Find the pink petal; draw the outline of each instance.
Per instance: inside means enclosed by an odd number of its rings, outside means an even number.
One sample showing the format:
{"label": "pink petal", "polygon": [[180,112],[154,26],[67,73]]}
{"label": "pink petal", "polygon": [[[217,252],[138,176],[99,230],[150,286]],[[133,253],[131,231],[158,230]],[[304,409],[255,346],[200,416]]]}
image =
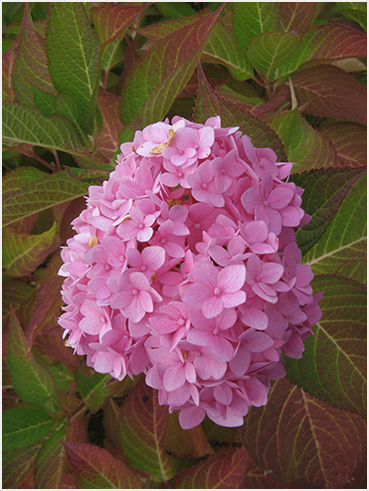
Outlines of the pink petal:
{"label": "pink petal", "polygon": [[176,364],[176,365],[169,367],[165,372],[163,378],[163,383],[164,389],[170,392],[171,391],[178,389],[182,387],[186,381],[185,372],[183,365]]}
{"label": "pink petal", "polygon": [[206,414],[204,409],[196,406],[192,406],[181,410],[179,416],[179,420],[180,426],[184,429],[190,429],[195,427],[201,423],[205,417]]}
{"label": "pink petal", "polygon": [[228,266],[221,270],[218,277],[217,286],[222,289],[226,293],[232,293],[237,292],[241,289],[245,282],[246,273],[246,269],[244,265],[231,265],[233,266]]}
{"label": "pink petal", "polygon": [[277,210],[280,210],[286,207],[290,203],[293,198],[295,193],[291,189],[284,187],[277,187],[271,191],[268,197],[268,202],[270,207]]}

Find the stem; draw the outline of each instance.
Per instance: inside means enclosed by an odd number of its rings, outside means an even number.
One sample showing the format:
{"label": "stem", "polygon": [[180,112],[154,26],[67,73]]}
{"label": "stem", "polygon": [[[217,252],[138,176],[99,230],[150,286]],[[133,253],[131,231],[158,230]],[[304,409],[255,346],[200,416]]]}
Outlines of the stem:
{"label": "stem", "polygon": [[25,152],[20,152],[25,156],[33,158],[43,165],[50,169],[53,173],[54,172],[57,170],[54,166],[43,159],[34,153],[30,154],[29,154]]}
{"label": "stem", "polygon": [[61,169],[61,167],[58,155],[56,150],[54,150],[54,152],[53,152],[55,157],[57,169],[60,171]]}

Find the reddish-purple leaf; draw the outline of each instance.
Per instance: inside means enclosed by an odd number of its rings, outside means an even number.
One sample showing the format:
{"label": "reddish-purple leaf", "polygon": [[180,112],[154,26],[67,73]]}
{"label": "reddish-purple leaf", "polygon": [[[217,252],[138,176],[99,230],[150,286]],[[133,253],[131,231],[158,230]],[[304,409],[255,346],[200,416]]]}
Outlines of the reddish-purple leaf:
{"label": "reddish-purple leaf", "polygon": [[123,129],[123,125],[119,118],[120,106],[119,98],[116,96],[100,89],[98,96],[98,105],[103,121],[101,130],[98,134],[95,141],[95,146],[104,156],[110,160],[113,158],[119,147],[119,132]]}
{"label": "reddish-purple leaf", "polygon": [[16,52],[16,57],[13,69],[13,87],[17,100],[22,103],[33,104],[33,96],[32,85],[41,90],[53,95],[57,94],[52,82],[48,67],[45,40],[35,29],[32,20],[28,4],[27,2],[25,6],[18,46]]}
{"label": "reddish-purple leaf", "polygon": [[366,89],[352,75],[336,67],[328,65],[318,65],[313,67],[304,69],[294,74],[291,78],[291,80],[300,110],[306,113],[318,116],[352,120],[361,123],[366,123]]}
{"label": "reddish-purple leaf", "polygon": [[60,311],[62,304],[60,293],[61,286],[63,280],[57,273],[62,264],[59,251],[57,251],[49,262],[45,270],[40,287],[35,302],[31,319],[26,332],[29,349],[31,348],[34,339],[37,333],[42,329],[48,318],[56,312],[60,315]]}
{"label": "reddish-purple leaf", "polygon": [[365,126],[356,123],[348,122],[339,122],[326,125],[318,129],[331,140],[335,147],[338,156],[339,166],[345,166],[358,167],[365,166],[367,162],[367,131]]}
{"label": "reddish-purple leaf", "polygon": [[344,486],[353,472],[365,460],[366,434],[366,421],[359,415],[334,408],[307,393],[284,379],[275,384],[269,398],[268,404],[262,408],[252,408],[247,418],[242,431],[245,444],[252,458],[267,475],[285,486],[315,488],[335,488]]}
{"label": "reddish-purple leaf", "polygon": [[123,450],[127,459],[133,467],[150,474],[152,479],[156,481],[167,481],[173,477],[177,470],[178,466],[178,462],[166,453],[164,446],[164,441],[167,424],[168,414],[168,407],[158,405],[158,391],[154,390],[146,385],[144,378],[141,378],[124,401],[121,410],[119,419],[120,423],[118,428],[120,440],[120,446]]}
{"label": "reddish-purple leaf", "polygon": [[92,13],[92,19],[95,28],[98,34],[101,49],[113,41],[119,36],[123,34],[131,22],[143,12],[149,4],[130,4],[110,3],[110,2],[99,5]]}
{"label": "reddish-purple leaf", "polygon": [[311,45],[317,47],[310,59],[337,59],[357,57],[367,57],[367,41],[365,33],[356,29],[337,23],[325,23],[327,24],[318,25],[311,28],[304,38],[304,44],[306,39]]}
{"label": "reddish-purple leaf", "polygon": [[121,117],[124,125],[128,125],[137,119],[142,127],[162,119],[170,108],[174,100],[184,87],[190,78],[196,66],[196,59],[200,57],[202,52],[205,47],[222,7],[215,12],[208,14],[190,25],[180,28],[154,44],[136,63],[125,81],[121,98]]}
{"label": "reddish-purple leaf", "polygon": [[281,2],[280,7],[280,11],[279,16],[281,24],[284,30],[288,32],[294,30],[302,33],[308,29],[314,16],[317,6],[316,2]]}
{"label": "reddish-purple leaf", "polygon": [[122,462],[114,457],[104,449],[90,444],[79,443],[63,442],[71,465],[77,476],[77,480],[80,488],[96,488],[100,489],[111,488],[119,489],[134,488],[142,488],[143,482],[137,475]]}
{"label": "reddish-purple leaf", "polygon": [[252,115],[241,107],[228,101],[214,90],[209,84],[205,76],[200,63],[198,61],[198,72],[199,84],[198,97],[196,102],[195,119],[198,122],[203,123],[210,117],[218,115],[221,117],[221,121],[222,127],[233,126],[238,126],[242,132],[250,137],[255,147],[268,147],[273,149],[276,153],[280,161],[287,161],[287,156],[284,150],[283,145],[276,133],[269,125],[257,117]]}
{"label": "reddish-purple leaf", "polygon": [[275,481],[270,477],[271,473],[261,471],[260,469],[250,458],[248,472],[245,478],[243,485],[243,489],[276,489],[283,488],[283,486]]}
{"label": "reddish-purple leaf", "polygon": [[66,348],[65,342],[62,338],[61,328],[58,329],[50,331],[43,331],[36,337],[35,344],[37,348],[50,358],[54,358],[56,362],[57,361],[62,362],[65,366],[71,370],[75,370],[80,363],[82,359],[82,357],[76,354],[73,354],[73,350]]}
{"label": "reddish-purple leaf", "polygon": [[12,73],[14,62],[14,43],[2,56],[2,85],[3,101],[13,102],[14,96],[12,85]]}
{"label": "reddish-purple leaf", "polygon": [[242,489],[248,466],[249,459],[247,451],[243,446],[239,448],[232,448],[221,452],[183,471],[180,475],[178,480],[174,483],[173,487],[177,489],[179,488],[202,489]]}
{"label": "reddish-purple leaf", "polygon": [[250,113],[255,116],[262,117],[271,112],[275,110],[279,107],[284,103],[290,99],[290,89],[286,86],[282,86],[274,97],[266,101],[256,105],[250,110]]}
{"label": "reddish-purple leaf", "polygon": [[8,452],[3,452],[2,484],[3,489],[21,489],[21,484],[33,468],[38,453],[45,441],[45,437],[38,441],[38,442],[31,446]]}

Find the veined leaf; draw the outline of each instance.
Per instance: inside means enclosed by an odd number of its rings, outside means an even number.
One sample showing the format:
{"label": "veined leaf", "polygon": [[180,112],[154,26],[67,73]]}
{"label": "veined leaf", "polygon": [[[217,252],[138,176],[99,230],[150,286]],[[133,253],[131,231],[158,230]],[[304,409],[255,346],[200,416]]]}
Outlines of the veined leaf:
{"label": "veined leaf", "polygon": [[74,98],[66,94],[58,94],[57,98],[56,107],[56,115],[67,119],[72,125],[76,131],[82,141],[85,137],[83,127],[83,117],[82,112]]}
{"label": "veined leaf", "polygon": [[10,331],[7,358],[8,366],[13,385],[16,392],[26,403],[39,407],[44,406],[53,411],[52,399],[56,396],[55,389],[51,376],[46,366],[42,365],[35,357],[32,351],[28,352],[28,347],[25,335],[21,326],[13,310],[11,308],[10,321]]}
{"label": "veined leaf", "polygon": [[188,3],[184,2],[173,3],[169,2],[155,2],[156,6],[163,15],[167,18],[174,19],[186,16],[192,16],[195,12],[194,10]]}
{"label": "veined leaf", "polygon": [[366,2],[339,2],[333,7],[334,11],[341,13],[346,19],[356,21],[366,32],[367,26],[367,6]]}
{"label": "veined leaf", "polygon": [[156,42],[148,52],[137,61],[127,78],[124,85],[121,98],[121,118],[124,125],[130,125],[138,115],[139,123],[143,126],[161,120],[169,109],[176,96],[181,92],[193,72],[196,65],[196,59],[200,57],[202,52],[208,41],[211,31],[220,11],[218,9],[215,13],[211,13],[192,24],[184,27],[173,32],[161,40]]}
{"label": "veined leaf", "polygon": [[233,7],[232,16],[235,35],[241,47],[245,49],[252,38],[261,33],[274,30],[277,26],[279,9],[279,4],[275,2],[234,2]]}
{"label": "veined leaf", "polygon": [[59,489],[64,471],[64,464],[66,451],[60,440],[65,440],[65,430],[63,426],[54,432],[42,446],[36,458],[35,473],[35,482],[37,489],[51,489],[49,488]]}
{"label": "veined leaf", "polygon": [[269,119],[268,124],[274,129],[281,139],[285,147],[289,162],[296,162],[292,169],[293,174],[317,168],[325,168],[337,166],[337,157],[335,149],[331,141],[319,132],[313,129],[296,109],[287,112],[281,113]]}
{"label": "veined leaf", "polygon": [[221,121],[222,127],[233,126],[238,126],[242,133],[246,134],[251,138],[252,142],[255,147],[268,147],[273,149],[277,154],[279,161],[286,161],[287,159],[283,146],[279,138],[271,127],[266,123],[257,117],[251,114],[235,104],[229,102],[215,91],[210,86],[205,76],[200,63],[198,63],[198,71],[199,87],[195,110],[195,118],[196,122],[204,123],[210,117],[218,115],[221,117]]}
{"label": "veined leaf", "polygon": [[81,111],[83,122],[87,125],[88,129],[95,116],[96,101],[99,79],[99,67],[100,63],[99,48],[97,37],[89,22],[82,3],[76,2],[51,3],[46,33],[46,40],[48,64],[52,80],[58,92],[69,95],[75,99]]}
{"label": "veined leaf", "polygon": [[121,43],[120,38],[118,38],[108,45],[102,50],[101,59],[101,67],[105,72],[109,72],[113,67],[123,59],[123,52]]}
{"label": "veined leaf", "polygon": [[113,159],[115,154],[119,148],[119,137],[120,131],[124,128],[119,118],[119,98],[114,95],[100,89],[98,96],[98,104],[103,120],[103,125],[101,131],[97,137],[95,143],[97,149],[109,159]]}
{"label": "veined leaf", "polygon": [[13,223],[22,218],[33,214],[37,212],[71,200],[75,198],[86,194],[88,187],[87,183],[71,178],[67,171],[46,175],[42,179],[32,182],[6,197],[3,201],[3,226]]}
{"label": "veined leaf", "polygon": [[10,278],[5,275],[3,275],[2,289],[3,293],[2,300],[2,319],[4,324],[6,318],[7,319],[10,315],[10,305],[13,305],[14,311],[18,309],[20,305],[32,295],[34,291],[34,287],[30,285],[26,282],[18,279]]}
{"label": "veined leaf", "polygon": [[312,268],[314,274],[336,274],[356,280],[364,284],[366,283],[366,254],[367,250],[366,209],[366,176],[364,176],[350,189],[332,221],[324,234],[314,247],[304,256],[304,263],[309,264]]}
{"label": "veined leaf", "polygon": [[63,442],[67,452],[71,465],[77,476],[78,483],[80,488],[109,489],[117,489],[142,488],[144,482],[133,471],[120,460],[113,457],[107,450],[90,444],[66,442]]}
{"label": "veined leaf", "polygon": [[305,341],[305,351],[301,360],[287,359],[285,365],[289,379],[320,399],[334,406],[358,413],[366,417],[366,290],[364,286],[346,278],[330,275],[315,276],[313,283],[314,290],[319,291],[324,290],[324,295],[319,304],[323,312],[322,318],[314,328],[315,336],[310,336]]}
{"label": "veined leaf", "polygon": [[109,44],[119,37],[123,36],[127,28],[135,18],[139,16],[147,7],[148,4],[138,5],[140,4],[134,4],[104,3],[95,8],[92,14],[92,20],[100,41],[100,48],[104,48]]}
{"label": "veined leaf", "polygon": [[222,18],[217,21],[212,32],[207,45],[203,52],[202,60],[205,62],[219,63],[227,67],[232,76],[238,80],[247,80],[253,76],[253,68],[245,53],[238,43],[233,31],[233,27],[230,15],[231,11],[229,10]]}
{"label": "veined leaf", "polygon": [[321,169],[292,175],[292,181],[305,190],[302,199],[302,207],[312,218],[311,222],[303,227],[298,229],[296,233],[296,240],[303,255],[313,247],[323,234],[331,222],[348,191],[364,172],[363,168],[352,168],[344,167],[340,168]]}
{"label": "veined leaf", "polygon": [[337,152],[339,164],[342,165],[349,165],[352,167],[357,167],[366,166],[367,160],[367,131],[365,126],[356,123],[348,122],[338,122],[325,125],[318,130],[326,135],[333,143]]}
{"label": "veined leaf", "polygon": [[48,175],[44,172],[36,168],[32,167],[23,166],[16,169],[6,174],[3,178],[2,183],[3,195],[3,199],[4,199],[14,192],[15,192],[32,183]]}
{"label": "veined leaf", "polygon": [[29,447],[39,441],[47,432],[51,427],[53,423],[53,417],[42,409],[29,407],[18,407],[3,412],[3,451],[7,451]]}
{"label": "veined leaf", "polygon": [[264,472],[249,458],[249,469],[244,481],[243,486],[244,489],[280,489],[284,487],[275,481],[270,477],[271,475],[270,469],[268,469],[268,472]]}
{"label": "veined leaf", "polygon": [[32,105],[34,100],[32,86],[55,96],[56,92],[51,79],[47,62],[45,40],[37,32],[33,24],[28,4],[25,4],[21,30],[19,40],[19,45],[16,54],[12,77],[13,79],[13,86],[16,98],[21,103]]}
{"label": "veined leaf", "polygon": [[105,401],[116,389],[119,382],[116,381],[112,384],[106,385],[113,378],[108,374],[94,373],[90,376],[85,375],[79,368],[76,373],[77,390],[80,392],[85,404],[91,411],[93,413],[97,412],[101,407]]}
{"label": "veined leaf", "polygon": [[272,77],[282,80],[286,80],[287,76],[293,73],[302,65],[310,60],[336,60],[361,57],[366,57],[367,53],[366,40],[365,34],[353,28],[337,23],[329,23],[314,26],[304,33],[303,38],[297,49],[287,61],[279,66],[278,73],[274,73]]}
{"label": "veined leaf", "polygon": [[3,266],[8,275],[14,277],[20,277],[25,276],[33,272],[47,257],[51,253],[57,237],[57,225],[55,221],[52,228],[41,234],[37,235],[24,234],[15,232],[8,228],[3,228],[3,243],[2,256]]}
{"label": "veined leaf", "polygon": [[254,37],[247,45],[247,56],[253,66],[263,74],[267,80],[271,80],[274,78],[271,74],[275,73],[279,66],[291,57],[291,53],[297,48],[301,40],[297,35],[287,32],[265,32]]}
{"label": "veined leaf", "polygon": [[366,89],[351,75],[336,67],[328,65],[318,65],[313,67],[304,69],[294,74],[291,78],[292,83],[299,107],[303,107],[304,112],[318,116],[352,120],[364,124],[366,123]]}
{"label": "veined leaf", "polygon": [[14,98],[14,94],[12,84],[12,74],[14,63],[14,44],[2,55],[2,100],[5,101],[13,102]]}
{"label": "veined leaf", "polygon": [[275,383],[266,406],[261,408],[251,408],[242,430],[243,438],[250,455],[262,471],[286,487],[327,488],[336,488],[344,486],[347,480],[364,459],[366,442],[366,422],[361,416],[332,407],[291,384],[288,380],[282,379]]}
{"label": "veined leaf", "polygon": [[279,16],[281,25],[286,32],[291,32],[289,31],[294,30],[300,33],[306,31],[310,26],[312,20],[313,20],[317,7],[316,3],[302,2],[281,2],[280,7],[280,12]]}
{"label": "veined leaf", "polygon": [[248,454],[244,447],[232,448],[213,456],[209,457],[205,460],[181,472],[179,478],[173,486],[177,489],[236,489],[243,488],[243,483],[248,467]]}
{"label": "veined leaf", "polygon": [[[20,489],[20,485],[29,473],[33,467],[38,453],[46,437],[45,437],[33,445],[8,452],[4,451],[3,452],[2,485],[4,489]],[[34,408],[26,408],[30,410]]]}
{"label": "veined leaf", "polygon": [[[253,73],[252,67],[245,53],[239,45],[234,35],[230,9],[222,17],[218,19],[214,26],[207,44],[204,49],[200,59],[204,62],[217,63],[226,66],[232,75],[239,80],[245,80],[251,77]],[[182,17],[172,20],[167,20],[138,29],[138,32],[152,41],[161,39],[180,28],[191,24],[202,18],[206,15],[206,10],[202,10],[195,15],[188,17]]]}
{"label": "veined leaf", "polygon": [[4,102],[2,115],[3,117],[3,142],[12,145],[26,144],[40,146],[45,148],[65,151],[78,150],[80,146],[79,138],[71,124],[67,119],[60,117],[54,117],[48,118],[39,110],[33,107],[22,105],[15,103]]}
{"label": "veined leaf", "polygon": [[166,407],[158,405],[158,393],[146,385],[144,378],[141,378],[125,400],[121,410],[120,416],[119,435],[121,443],[121,447],[124,451],[125,456],[129,462],[133,467],[149,473],[154,481],[167,481],[174,476],[178,468],[178,463],[164,451],[164,440],[167,423],[168,411]]}
{"label": "veined leaf", "polygon": [[31,87],[34,101],[34,105],[43,112],[45,116],[50,117],[55,115],[55,113],[57,102],[57,97],[54,95],[44,91],[32,85]]}

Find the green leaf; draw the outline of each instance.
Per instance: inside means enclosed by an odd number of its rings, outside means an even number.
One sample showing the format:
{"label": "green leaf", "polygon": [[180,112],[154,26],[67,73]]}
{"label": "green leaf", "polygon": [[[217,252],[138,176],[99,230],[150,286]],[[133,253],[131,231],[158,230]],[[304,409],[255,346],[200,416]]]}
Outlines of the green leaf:
{"label": "green leaf", "polygon": [[354,76],[337,67],[328,65],[318,65],[300,70],[291,77],[291,82],[297,99],[298,107],[302,108],[304,113],[311,114],[322,117],[332,117],[338,119],[347,119],[366,124],[366,90],[362,84],[356,80]]}
{"label": "green leaf", "polygon": [[66,452],[61,440],[65,440],[66,436],[65,428],[63,426],[54,432],[42,446],[36,458],[35,471],[35,483],[37,489],[59,489],[64,472],[64,465]]}
{"label": "green leaf", "polygon": [[305,390],[333,406],[359,413],[365,418],[366,415],[366,290],[364,286],[346,278],[330,275],[316,276],[313,283],[314,291],[324,290],[324,295],[319,304],[323,313],[322,319],[318,322],[314,329],[315,336],[309,336],[305,341],[305,351],[301,360],[286,359],[285,364],[288,378]]}
{"label": "green leaf", "polygon": [[156,2],[155,5],[163,15],[167,18],[174,19],[182,17],[189,16],[195,14],[195,10],[187,3],[183,2],[178,2],[174,3],[168,2]]}
{"label": "green leaf", "polygon": [[366,2],[338,2],[333,6],[333,11],[341,13],[346,19],[356,21],[366,32],[367,26],[367,6]]}
{"label": "green leaf", "polygon": [[12,103],[5,102],[3,105],[3,139],[4,143],[16,145],[23,144],[35,145],[54,150],[70,151],[79,149],[80,145],[79,139],[74,129],[69,121],[64,118],[58,117],[47,118],[41,111],[33,107]]}
{"label": "green leaf", "polygon": [[2,289],[3,293],[2,300],[2,318],[4,323],[6,318],[10,316],[10,305],[12,305],[15,311],[19,308],[21,304],[31,296],[34,291],[34,286],[29,285],[27,282],[12,278],[10,278],[5,275],[3,275]]}
{"label": "green leaf", "polygon": [[46,175],[42,179],[32,182],[6,197],[3,201],[3,226],[13,223],[20,219],[38,212],[52,207],[58,204],[67,202],[77,197],[85,195],[88,189],[88,183],[71,178],[67,171]]}
{"label": "green leaf", "polygon": [[142,488],[143,482],[140,477],[120,460],[116,459],[106,450],[93,445],[82,443],[63,442],[65,447],[72,467],[77,476],[79,487],[81,489],[85,488],[90,489],[129,489]]}
{"label": "green leaf", "polygon": [[329,138],[312,128],[307,121],[303,118],[298,110],[296,109],[290,111],[278,114],[278,115],[268,119],[268,123],[276,132],[284,144],[287,155],[290,162],[296,162],[292,169],[292,173],[298,173],[316,168],[337,167],[337,157],[335,148]]}
{"label": "green leaf", "polygon": [[46,366],[36,359],[32,351],[28,352],[28,347],[26,338],[22,328],[13,310],[11,308],[10,319],[10,331],[7,358],[8,366],[14,388],[19,397],[23,399],[26,403],[39,407],[43,406],[48,408],[49,410],[53,410],[52,400],[56,397],[55,390],[52,378]]}
{"label": "green leaf", "polygon": [[172,485],[176,489],[238,489],[243,488],[243,484],[247,470],[249,461],[247,451],[243,446],[239,448],[232,448],[213,456],[208,457],[207,459],[181,472],[179,479]]}
{"label": "green leaf", "polygon": [[205,62],[219,63],[227,67],[232,76],[238,80],[245,80],[253,77],[253,68],[246,55],[238,43],[234,33],[231,18],[228,12],[215,23],[214,27],[209,39],[208,43],[205,48],[201,59]]}
{"label": "green leaf", "polygon": [[114,41],[108,45],[102,50],[101,61],[101,67],[105,72],[109,72],[116,64],[123,60],[123,52],[121,42],[119,38]]}
{"label": "green leaf", "polygon": [[287,159],[282,143],[272,128],[258,117],[252,115],[241,107],[228,101],[211,88],[205,76],[200,63],[198,63],[198,71],[199,87],[195,110],[195,122],[204,123],[210,117],[218,115],[221,117],[221,121],[222,127],[234,126],[238,126],[242,133],[246,134],[251,138],[252,142],[255,147],[267,147],[273,149],[276,153],[279,161],[286,161]]}
{"label": "green leaf", "polygon": [[178,462],[166,453],[163,447],[168,415],[168,410],[166,406],[160,406],[158,403],[158,392],[147,386],[143,377],[141,378],[124,401],[119,418],[120,424],[118,429],[121,446],[128,461],[133,467],[141,470],[150,474],[152,479],[159,482],[163,481],[167,481],[174,476],[178,468]]}
{"label": "green leaf", "polygon": [[112,384],[107,385],[113,378],[108,374],[94,373],[90,376],[85,375],[79,368],[76,372],[76,377],[77,389],[80,393],[86,406],[94,413],[98,411],[104,403],[107,398],[117,389],[118,382],[116,381]]}
{"label": "green leaf", "polygon": [[233,5],[232,19],[233,19],[234,32],[240,46],[245,49],[252,38],[261,33],[276,29],[278,22],[279,4],[275,2],[235,2]]}
{"label": "green leaf", "polygon": [[258,408],[251,408],[241,432],[246,447],[251,457],[264,473],[277,481],[284,488],[339,488],[344,487],[354,471],[365,460],[366,442],[366,422],[361,416],[332,407],[291,384],[288,380],[282,379],[274,384],[266,406]]}
{"label": "green leaf", "polygon": [[75,99],[81,111],[82,119],[87,129],[91,130],[91,124],[94,120],[96,107],[96,101],[100,71],[100,56],[97,35],[91,27],[82,3],[78,2],[51,3],[46,33],[46,40],[48,63],[50,72],[54,85],[59,93],[67,94]]}
{"label": "green leaf", "polygon": [[292,175],[290,179],[305,190],[302,199],[302,207],[312,218],[311,222],[303,227],[298,229],[296,233],[296,240],[303,255],[310,250],[323,234],[331,222],[348,191],[364,172],[361,168],[352,168],[345,167],[341,168],[320,169]]}
{"label": "green leaf", "polygon": [[36,168],[32,167],[23,166],[16,169],[6,174],[3,178],[2,183],[3,195],[3,199],[7,198],[9,195],[38,180],[48,175],[46,173]]}
{"label": "green leaf", "polygon": [[58,94],[57,98],[56,107],[56,115],[67,119],[73,126],[82,141],[85,139],[85,133],[83,127],[83,119],[81,110],[78,105],[76,100],[72,97],[68,95],[64,94]]}
{"label": "green leaf", "polygon": [[367,131],[366,126],[350,122],[338,122],[336,123],[326,124],[318,130],[328,137],[334,144],[338,157],[339,164],[343,166],[348,164],[352,167],[356,167],[366,166],[367,160]]}
{"label": "green leaf", "polygon": [[314,274],[335,274],[353,279],[364,284],[366,283],[366,257],[367,251],[366,208],[367,204],[366,195],[366,176],[364,176],[350,189],[348,193],[335,216],[324,234],[314,247],[310,249],[304,257],[304,263],[309,264],[312,268]]}
{"label": "green leaf", "polygon": [[[4,489],[19,489],[22,482],[33,468],[38,453],[45,439],[45,437],[35,444],[27,447],[7,452],[5,450],[3,453],[2,484]],[[30,410],[34,408],[26,408]]]}
{"label": "green leaf", "polygon": [[291,57],[291,53],[296,49],[300,42],[300,38],[294,34],[286,32],[265,32],[254,37],[247,46],[247,58],[251,61],[252,65],[264,75],[267,81],[269,81],[275,78],[273,74],[276,74],[279,66]]}
{"label": "green leaf", "polygon": [[121,39],[124,35],[128,26],[132,23],[133,20],[137,17],[147,8],[147,4],[140,5],[138,4],[131,4],[131,5],[116,3],[104,3],[99,5],[94,10],[92,14],[92,20],[100,42],[100,48],[104,48],[118,38]]}
{"label": "green leaf", "polygon": [[55,115],[57,100],[56,96],[47,92],[43,91],[32,85],[31,87],[33,94],[34,102],[35,106],[43,112],[45,116],[50,117]]}
{"label": "green leaf", "polygon": [[272,78],[278,77],[280,81],[284,80],[306,62],[310,60],[336,60],[361,57],[366,57],[366,38],[365,34],[353,28],[336,23],[328,23],[314,26],[304,33],[301,43],[296,50],[285,63],[281,64],[278,69],[278,73],[274,73]]}
{"label": "green leaf", "polygon": [[8,228],[3,228],[3,243],[2,256],[3,266],[8,275],[14,277],[21,277],[32,273],[48,256],[51,252],[57,235],[57,224],[55,221],[51,229],[39,235],[34,235],[19,233],[15,232]]}
{"label": "green leaf", "polygon": [[121,98],[121,118],[125,126],[133,122],[137,116],[141,127],[161,120],[169,109],[176,97],[184,87],[190,78],[196,65],[196,59],[200,57],[203,50],[206,45],[215,22],[219,13],[219,9],[216,13],[211,13],[190,25],[173,32],[163,39],[156,42],[136,63],[126,79]]}
{"label": "green leaf", "polygon": [[53,423],[53,417],[42,409],[29,407],[18,407],[3,412],[3,438],[2,442],[3,446],[3,451],[7,451],[29,447],[39,441],[47,432],[51,427]]}
{"label": "green leaf", "polygon": [[33,24],[28,4],[25,4],[24,12],[19,40],[19,44],[13,69],[13,86],[16,98],[21,103],[33,105],[34,99],[32,86],[43,91],[55,96],[56,92],[51,79],[47,62],[45,41],[36,31]]}

